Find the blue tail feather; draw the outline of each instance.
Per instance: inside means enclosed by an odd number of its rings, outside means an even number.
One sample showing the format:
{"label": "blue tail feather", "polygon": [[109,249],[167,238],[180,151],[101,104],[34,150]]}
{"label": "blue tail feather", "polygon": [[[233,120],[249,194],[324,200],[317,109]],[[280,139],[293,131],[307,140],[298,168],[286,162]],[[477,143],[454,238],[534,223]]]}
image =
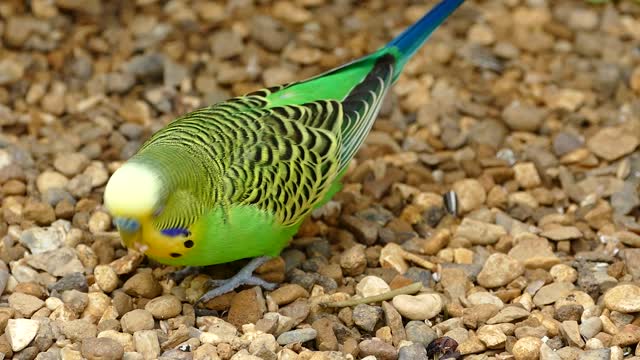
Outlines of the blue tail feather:
{"label": "blue tail feather", "polygon": [[408,60],[423,44],[434,30],[446,20],[465,0],[442,0],[424,16],[398,36],[386,45],[385,49],[394,48],[399,52],[398,67],[399,71]]}

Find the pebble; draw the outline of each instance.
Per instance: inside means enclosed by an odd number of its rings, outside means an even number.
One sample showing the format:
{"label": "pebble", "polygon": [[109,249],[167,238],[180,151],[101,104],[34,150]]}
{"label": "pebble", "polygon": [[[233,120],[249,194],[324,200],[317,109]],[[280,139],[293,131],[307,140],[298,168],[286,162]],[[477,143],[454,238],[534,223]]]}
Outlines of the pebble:
{"label": "pebble", "polygon": [[120,320],[122,329],[124,331],[132,334],[138,331],[145,330],[150,330],[154,328],[154,320],[152,314],[147,310],[139,309],[135,309],[124,314]]}
{"label": "pebble", "polygon": [[611,345],[623,347],[638,344],[640,341],[640,327],[632,324],[628,324],[621,328],[619,332],[612,337],[611,341]]}
{"label": "pebble", "polygon": [[317,331],[312,328],[304,328],[302,329],[294,330],[285,332],[279,335],[277,339],[278,344],[282,345],[286,345],[296,343],[302,343],[313,340],[317,337]]}
{"label": "pebble", "polygon": [[484,292],[480,291],[481,292],[476,292],[471,294],[467,296],[467,300],[470,305],[476,305],[489,304],[494,305],[499,310],[504,307],[504,302],[500,298],[495,295],[488,292]]}
{"label": "pebble", "polygon": [[123,284],[122,288],[124,292],[131,296],[142,297],[151,299],[156,297],[161,294],[162,290],[160,285],[150,272],[140,272],[136,274],[131,277]]}
{"label": "pebble", "polygon": [[[70,229],[70,224],[65,221],[63,225],[57,222],[46,228],[35,227],[24,231],[20,236],[19,242],[28,247],[32,254],[40,254],[60,248],[64,243],[65,235]],[[56,226],[57,223],[63,226]]]}
{"label": "pebble", "polygon": [[427,346],[429,344],[438,337],[436,331],[427,325],[422,321],[410,321],[406,324],[405,329],[407,340]]}
{"label": "pebble", "polygon": [[527,162],[523,163],[519,163],[513,166],[516,181],[519,183],[522,188],[528,189],[538,187],[541,183],[541,179],[535,166],[533,162]]}
{"label": "pebble", "polygon": [[340,257],[340,265],[344,272],[348,276],[356,276],[362,274],[366,268],[367,262],[365,251],[366,247],[361,244],[356,244],[343,252]]}
{"label": "pebble", "polygon": [[13,83],[23,77],[24,73],[24,67],[17,59],[9,58],[5,58],[0,61],[0,86],[4,85],[8,85]]}
{"label": "pebble", "polygon": [[97,234],[105,232],[111,227],[112,221],[111,216],[105,212],[101,211],[96,211],[91,215],[89,219],[88,224],[89,231],[93,234]]}
{"label": "pebble", "polygon": [[54,290],[59,292],[63,292],[67,290],[76,290],[85,292],[88,291],[88,286],[86,277],[80,272],[74,272],[63,277],[52,285],[50,286],[50,290]]}
{"label": "pebble", "polygon": [[477,209],[482,205],[483,205],[486,199],[486,191],[480,182],[474,179],[465,179],[457,181],[452,185],[452,189],[456,194],[458,198],[458,202],[460,213],[463,214]]}
{"label": "pebble", "polygon": [[578,355],[577,360],[609,360],[614,359],[611,353],[612,353],[611,349],[607,348],[597,349],[587,350],[582,352]]}
{"label": "pebble", "polygon": [[27,263],[34,268],[43,270],[52,275],[57,277],[69,275],[73,273],[79,273],[84,272],[84,267],[78,258],[76,252],[72,249],[64,247],[63,248],[57,249],[44,253],[34,255],[27,257]]}
{"label": "pebble", "polygon": [[19,292],[11,294],[8,299],[9,305],[11,308],[15,310],[24,317],[29,318],[38,310],[44,306],[45,302],[35,296]]}
{"label": "pebble", "polygon": [[424,320],[433,318],[442,311],[443,301],[440,295],[436,294],[422,294],[414,296],[408,295],[398,295],[393,298],[392,302],[394,306],[402,316],[411,320]]}
{"label": "pebble", "polygon": [[508,255],[519,261],[527,268],[536,269],[538,268],[547,269],[559,263],[560,259],[554,254],[552,247],[547,239],[539,237],[526,237],[519,240],[517,244],[508,253]]}
{"label": "pebble", "polygon": [[599,317],[594,316],[583,320],[580,325],[580,333],[585,339],[590,339],[597,335],[602,329],[602,322]]}
{"label": "pebble", "polygon": [[261,319],[266,311],[266,305],[261,288],[255,287],[250,289],[244,290],[239,292],[232,298],[228,316],[228,321],[237,327],[241,327],[242,325],[251,323],[254,324],[260,319]]}
{"label": "pebble", "polygon": [[294,301],[299,298],[308,298],[309,296],[308,291],[299,285],[295,284],[288,284],[284,285],[270,293],[269,295],[277,305],[285,305],[290,303]]}
{"label": "pebble", "polygon": [[477,277],[478,284],[484,287],[490,288],[494,288],[506,285],[524,273],[524,267],[520,262],[507,255],[499,253],[496,253],[489,256]]}
{"label": "pebble", "polygon": [[101,338],[86,338],[82,340],[81,351],[82,356],[90,360],[116,360],[121,359],[124,354],[124,348],[120,343],[110,338],[103,337]]}
{"label": "pebble", "polygon": [[516,360],[535,360],[539,358],[540,352],[540,348],[542,344],[542,340],[538,338],[532,337],[525,337],[516,341],[513,346],[512,351],[513,355]]}
{"label": "pebble", "polygon": [[540,235],[549,239],[556,241],[560,241],[576,239],[581,238],[583,235],[581,231],[577,227],[573,226],[556,226],[551,229],[542,232]]}
{"label": "pebble", "polygon": [[506,342],[507,338],[503,331],[499,325],[485,325],[478,329],[476,334],[478,338],[487,348],[492,349],[498,349],[503,348]]}
{"label": "pebble", "polygon": [[276,20],[269,16],[258,15],[251,18],[250,29],[251,37],[263,47],[270,51],[277,52],[282,50],[289,41],[292,35]]}
{"label": "pebble", "polygon": [[506,230],[501,226],[481,221],[466,217],[462,221],[456,230],[455,235],[468,239],[475,245],[486,245],[495,244],[501,236],[506,235]]}
{"label": "pebble", "polygon": [[236,56],[241,55],[244,50],[244,45],[241,36],[235,32],[222,30],[215,33],[211,39],[211,47],[212,53],[216,58],[227,59]]}
{"label": "pebble", "polygon": [[69,339],[73,341],[79,341],[85,338],[91,338],[96,337],[97,333],[97,326],[85,319],[75,319],[77,320],[63,321],[61,324],[62,333]]}
{"label": "pebble", "polygon": [[58,172],[52,171],[44,171],[37,177],[36,182],[36,186],[41,195],[51,189],[57,188],[62,189],[66,188],[69,182],[68,178]]}
{"label": "pebble", "polygon": [[55,156],[53,164],[55,169],[59,172],[66,176],[71,177],[78,174],[84,170],[89,163],[89,158],[82,153],[63,153]]}
{"label": "pebble", "polygon": [[517,306],[507,306],[501,310],[493,317],[487,320],[487,324],[493,324],[508,323],[520,319],[527,317],[530,315],[529,311]]}
{"label": "pebble", "polygon": [[316,344],[317,349],[321,351],[337,351],[339,348],[339,343],[337,338],[333,329],[334,322],[327,318],[322,318],[313,322],[312,327],[317,331]]}
{"label": "pebble", "polygon": [[17,352],[23,350],[34,340],[38,332],[40,324],[38,320],[24,319],[8,319],[4,332],[9,341],[12,351]]}
{"label": "pebble", "polygon": [[640,248],[640,235],[633,233],[629,231],[619,231],[613,234],[613,236],[617,239],[619,240],[626,245],[633,247]]}
{"label": "pebble", "polygon": [[582,348],[586,345],[583,339],[582,339],[577,321],[570,320],[568,321],[563,321],[561,325],[561,331],[569,345],[579,347],[577,348]]}
{"label": "pebble", "polygon": [[555,264],[549,271],[550,275],[552,276],[555,282],[564,282],[573,283],[577,280],[578,274],[577,270],[572,267],[565,264]]}
{"label": "pebble", "polygon": [[424,360],[428,359],[426,349],[424,345],[416,343],[410,345],[404,346],[399,349],[398,356],[398,360]]}
{"label": "pebble", "polygon": [[100,288],[103,292],[109,293],[116,289],[119,283],[119,278],[115,271],[111,266],[107,265],[97,265],[94,269],[94,275],[96,283]]}
{"label": "pebble", "polygon": [[615,160],[634,151],[640,143],[640,137],[632,135],[620,127],[605,127],[598,132],[587,141],[587,146],[589,150],[599,157],[609,161]]}
{"label": "pebble", "polygon": [[383,312],[382,308],[365,304],[359,304],[353,309],[352,318],[355,325],[368,332],[372,332],[377,324],[382,318]]}
{"label": "pebble", "polygon": [[111,298],[107,295],[101,292],[95,291],[96,292],[91,292],[87,295],[88,299],[87,305],[82,314],[82,317],[91,321],[95,323],[102,317],[111,305]]}
{"label": "pebble", "polygon": [[356,289],[356,294],[362,297],[368,297],[383,294],[391,290],[388,284],[382,279],[378,277],[374,276],[366,276],[357,284]]}
{"label": "pebble", "polygon": [[404,327],[402,318],[400,314],[392,305],[385,301],[381,303],[385,317],[385,322],[390,329],[392,337],[392,342],[395,346],[399,346],[402,342],[406,341],[406,332]]}
{"label": "pebble", "polygon": [[373,339],[365,340],[359,343],[358,347],[360,351],[359,355],[363,358],[366,358],[368,356],[372,356],[378,360],[394,360],[398,358],[398,354],[396,349],[392,345],[385,342],[377,338],[371,338]]}
{"label": "pebble", "polygon": [[172,318],[179,315],[182,310],[182,303],[176,296],[172,295],[162,295],[164,296],[157,297],[148,302],[145,306],[145,310],[147,310],[155,319],[162,320]]}
{"label": "pebble", "polygon": [[519,131],[534,132],[538,130],[542,124],[547,114],[547,113],[544,109],[515,100],[505,107],[502,113],[502,117],[506,125],[511,129],[515,131]]}
{"label": "pebble", "polygon": [[161,352],[158,336],[156,330],[142,330],[136,331],[133,335],[133,340],[136,352],[140,353],[145,360],[157,359]]}
{"label": "pebble", "polygon": [[640,311],[640,287],[630,284],[621,284],[609,290],[605,293],[603,298],[604,304],[608,309],[625,313],[634,313]]}
{"label": "pebble", "polygon": [[575,287],[572,283],[564,282],[557,282],[542,287],[538,291],[533,298],[533,302],[538,306],[541,306],[551,304],[568,295],[573,291]]}

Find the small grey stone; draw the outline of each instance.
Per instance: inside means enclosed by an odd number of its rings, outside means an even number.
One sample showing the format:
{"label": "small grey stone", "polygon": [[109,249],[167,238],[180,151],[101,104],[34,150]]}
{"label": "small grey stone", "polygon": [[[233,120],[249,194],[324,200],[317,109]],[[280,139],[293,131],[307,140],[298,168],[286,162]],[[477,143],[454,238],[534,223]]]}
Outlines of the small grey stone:
{"label": "small grey stone", "polygon": [[89,79],[93,72],[93,63],[91,59],[87,56],[79,55],[80,56],[75,56],[70,64],[69,69],[70,73],[74,76],[80,79],[85,80]]}
{"label": "small grey stone", "polygon": [[553,139],[553,149],[556,156],[562,156],[566,154],[579,148],[584,145],[584,141],[577,136],[572,133],[563,131],[558,133]]}
{"label": "small grey stone", "polygon": [[144,131],[144,128],[140,125],[135,123],[129,122],[125,122],[118,129],[120,133],[121,133],[126,137],[131,140],[135,140],[139,139],[142,135]]}
{"label": "small grey stone", "polygon": [[577,360],[609,360],[611,355],[611,349],[609,348],[604,348],[600,349],[588,350],[579,353]]}
{"label": "small grey stone", "polygon": [[78,198],[84,198],[88,196],[91,192],[92,188],[92,178],[88,175],[83,174],[79,174],[70,180],[67,186],[67,188],[72,195]]}
{"label": "small grey stone", "polygon": [[116,360],[122,358],[124,351],[122,344],[110,338],[104,337],[100,338],[86,338],[82,340],[81,348],[81,352],[84,357],[90,360]]}
{"label": "small grey stone", "polygon": [[163,73],[164,85],[167,87],[171,87],[178,86],[183,80],[189,76],[189,70],[183,66],[168,60],[164,61]]}
{"label": "small grey stone", "polygon": [[214,56],[220,59],[227,59],[242,54],[244,46],[241,36],[237,32],[233,31],[222,30],[215,33],[211,39],[211,49]]}
{"label": "small grey stone", "polygon": [[302,329],[294,330],[285,332],[278,336],[277,341],[280,345],[286,345],[294,343],[303,343],[315,339],[317,335],[317,331],[312,328],[304,328]]}
{"label": "small grey stone", "polygon": [[32,254],[40,254],[55,250],[61,247],[64,243],[65,232],[70,230],[70,224],[66,222],[67,226],[53,226],[45,228],[39,228],[37,227],[26,230],[20,235],[19,241],[28,248]]}
{"label": "small grey stone", "polygon": [[542,124],[546,115],[546,110],[518,101],[514,101],[505,108],[502,113],[502,117],[504,121],[512,130],[519,131],[524,131],[535,132]]}
{"label": "small grey stone", "polygon": [[428,360],[426,349],[424,345],[418,343],[414,343],[414,344],[400,348],[398,356],[398,360]]}
{"label": "small grey stone", "polygon": [[78,258],[74,250],[70,248],[63,247],[63,248],[58,249],[35,255],[30,256],[26,258],[27,263],[31,266],[37,269],[43,270],[54,276],[65,276],[75,272],[84,272],[84,267]]}
{"label": "small grey stone", "polygon": [[111,93],[122,94],[128,92],[135,84],[136,80],[134,74],[127,72],[112,72],[105,75],[106,88],[107,92]]}
{"label": "small grey stone", "polygon": [[352,317],[355,324],[362,329],[371,333],[375,328],[376,323],[381,320],[383,315],[383,311],[381,307],[373,306],[365,304],[359,304],[354,308]]}
{"label": "small grey stone", "polygon": [[617,214],[625,215],[629,213],[640,205],[640,197],[637,191],[637,185],[636,181],[629,180],[625,182],[621,190],[616,192],[611,195],[611,205]]}
{"label": "small grey stone", "polygon": [[432,275],[431,271],[416,267],[410,267],[404,276],[416,282],[421,282],[426,288],[431,286]]}
{"label": "small grey stone", "polygon": [[42,201],[52,206],[56,206],[60,202],[64,200],[68,201],[70,203],[75,205],[76,201],[74,197],[66,190],[62,188],[48,188],[42,195]]}
{"label": "small grey stone", "polygon": [[251,17],[250,32],[252,37],[257,42],[268,50],[276,52],[282,50],[289,41],[291,34],[277,21],[269,16],[259,15]]}
{"label": "small grey stone", "polygon": [[422,321],[411,321],[406,324],[405,329],[407,336],[407,340],[427,346],[429,344],[438,337],[436,331],[427,325]]}
{"label": "small grey stone", "polygon": [[164,64],[164,58],[161,54],[155,53],[149,53],[142,55],[138,55],[131,58],[129,62],[125,64],[125,71],[133,75],[142,78],[153,77],[159,77],[163,74]]}
{"label": "small grey stone", "polygon": [[77,314],[81,314],[87,306],[89,302],[89,298],[87,294],[74,289],[75,290],[69,290],[62,293],[61,300],[73,311]]}
{"label": "small grey stone", "polygon": [[56,291],[60,293],[65,291],[74,289],[83,292],[88,292],[88,285],[86,277],[80,272],[75,272],[65,276],[49,287],[50,291]]}

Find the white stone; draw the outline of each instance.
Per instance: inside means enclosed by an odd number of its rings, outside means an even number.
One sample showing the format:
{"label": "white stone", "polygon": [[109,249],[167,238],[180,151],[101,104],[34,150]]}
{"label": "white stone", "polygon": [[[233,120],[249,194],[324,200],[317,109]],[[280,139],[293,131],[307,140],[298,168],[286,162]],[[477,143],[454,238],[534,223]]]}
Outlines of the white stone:
{"label": "white stone", "polygon": [[37,320],[25,319],[9,319],[5,331],[13,351],[17,352],[27,347],[35,337],[39,329],[39,323]]}

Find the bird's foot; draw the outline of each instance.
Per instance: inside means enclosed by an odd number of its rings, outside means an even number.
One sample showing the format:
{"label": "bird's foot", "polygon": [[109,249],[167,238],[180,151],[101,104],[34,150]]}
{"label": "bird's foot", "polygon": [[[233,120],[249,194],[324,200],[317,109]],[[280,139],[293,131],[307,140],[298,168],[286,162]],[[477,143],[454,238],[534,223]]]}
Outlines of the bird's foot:
{"label": "bird's foot", "polygon": [[259,267],[269,261],[272,257],[262,256],[253,259],[232,277],[228,279],[220,280],[210,280],[208,285],[215,286],[215,288],[210,290],[206,293],[196,302],[196,306],[201,303],[204,303],[214,298],[232,291],[239,287],[244,285],[259,286],[267,290],[274,290],[277,286],[277,284],[268,282],[254,275],[253,272]]}
{"label": "bird's foot", "polygon": [[187,266],[183,268],[174,272],[170,275],[170,278],[174,280],[176,284],[178,284],[184,280],[187,276],[198,274],[202,271],[202,267],[194,266]]}

